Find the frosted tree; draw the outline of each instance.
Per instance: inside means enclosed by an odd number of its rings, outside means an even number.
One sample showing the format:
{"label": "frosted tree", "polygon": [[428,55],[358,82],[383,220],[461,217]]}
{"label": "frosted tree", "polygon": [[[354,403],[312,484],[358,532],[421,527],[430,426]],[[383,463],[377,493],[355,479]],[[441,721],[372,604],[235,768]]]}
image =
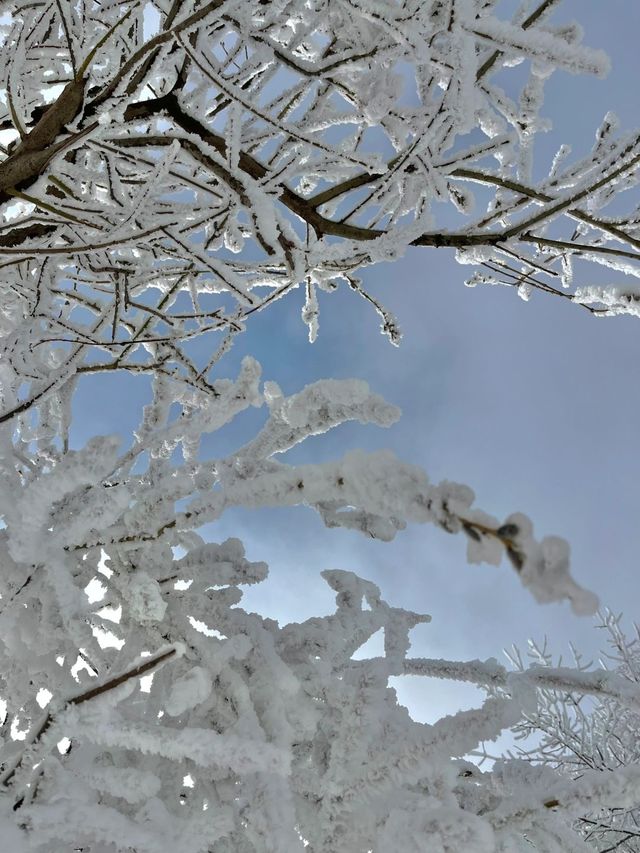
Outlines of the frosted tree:
{"label": "frosted tree", "polygon": [[[508,654],[514,670],[531,678],[533,671],[540,680],[536,701],[514,728],[518,744],[516,755],[524,760],[559,771],[571,778],[580,778],[585,771],[605,774],[623,767],[639,766],[638,733],[640,729],[640,704],[636,692],[640,683],[640,636],[637,626],[631,637],[621,628],[621,616],[606,610],[600,612],[597,627],[605,633],[606,643],[597,669],[572,647],[572,670],[559,670],[547,645],[530,641],[526,663],[520,652],[515,648]],[[640,850],[640,797],[625,803],[614,803],[609,809],[596,809],[579,816],[574,826],[596,851],[636,852]],[[499,687],[493,695],[502,693]]]}
{"label": "frosted tree", "polygon": [[[236,381],[219,382],[217,397],[160,374],[131,448],[120,450],[114,437],[95,438],[83,450],[68,450],[28,415],[1,430],[2,497],[0,635],[2,719],[0,758],[0,832],[11,853],[83,850],[88,853],[185,851],[219,853],[385,851],[525,851],[533,844],[548,852],[585,849],[570,822],[591,808],[634,803],[640,795],[640,768],[634,766],[573,781],[521,762],[504,762],[485,774],[463,757],[532,711],[539,684],[569,685],[583,674],[557,671],[510,674],[494,661],[459,662],[408,657],[410,628],[430,618],[386,604],[375,585],[339,569],[324,572],[337,597],[335,613],[284,626],[238,607],[243,587],[266,578],[266,564],[248,561],[240,541],[205,542],[197,530],[232,506],[310,506],[331,526],[343,525],[383,539],[391,538],[408,520],[467,534],[471,559],[495,560],[506,549],[521,578],[541,601],[568,597],[579,612],[594,607],[594,598],[574,584],[567,571],[567,546],[554,536],[536,543],[526,517],[517,514],[501,524],[474,507],[471,489],[448,482],[432,486],[422,472],[387,453],[350,452],[339,460],[316,465],[291,465],[279,458],[292,445],[351,419],[388,426],[398,413],[357,380],[324,380],[286,399],[272,382],[261,385],[258,364],[247,358]],[[502,692],[480,706],[426,726],[412,721],[389,685],[389,677],[405,674],[462,680]],[[267,405],[268,416],[258,436],[225,458],[201,460],[200,439],[249,407]],[[352,654],[378,630],[384,630],[384,656],[361,660]],[[640,702],[637,690],[615,675],[611,685],[628,703]]]}
{"label": "frosted tree", "polygon": [[[516,760],[482,772],[463,757],[534,711],[538,687],[594,686],[586,674],[556,670],[509,673],[493,661],[454,662],[408,657],[410,628],[429,618],[388,605],[373,584],[338,569],[324,574],[337,596],[335,613],[284,626],[240,608],[242,586],[263,581],[267,566],[247,560],[240,541],[206,542],[200,529],[231,507],[307,506],[325,521],[388,541],[410,521],[465,535],[470,562],[508,562],[538,601],[568,600],[576,612],[593,612],[597,602],[570,577],[568,545],[556,536],[535,539],[531,522],[519,512],[501,521],[474,507],[474,493],[463,484],[431,484],[424,473],[389,454],[354,451],[323,465],[290,465],[281,455],[302,440],[353,419],[388,427],[399,413],[361,383],[324,380],[287,399],[248,358],[235,382],[219,378],[217,363],[253,314],[300,287],[311,339],[318,331],[318,292],[346,286],[380,313],[384,333],[398,342],[395,318],[367,292],[358,271],[414,246],[451,248],[483,278],[556,293],[599,314],[635,310],[633,290],[587,289],[570,281],[575,257],[637,274],[637,214],[613,218],[599,211],[633,185],[638,143],[607,118],[590,157],[572,162],[563,148],[542,185],[531,187],[530,166],[544,83],[554,69],[603,74],[607,59],[581,44],[579,26],[552,23],[557,2],[524,3],[513,21],[501,20],[492,0],[405,2],[219,0],[131,3],[126,2],[3,3],[3,159],[0,163],[0,395],[0,558],[1,838],[11,853],[186,851],[216,853],[419,851],[434,853],[586,850],[571,823],[596,808],[634,807],[640,788],[637,765],[573,779]],[[154,393],[129,448],[104,435],[70,450],[71,403],[78,379],[104,370],[148,374]],[[460,679],[501,692],[478,708],[428,726],[415,723],[397,703],[388,678],[404,674]],[[203,458],[200,441],[251,406],[266,407],[265,425],[253,440],[222,459]],[[531,73],[519,100],[511,100],[491,79],[523,60]],[[385,656],[357,661],[353,652],[383,628]],[[204,367],[189,356],[189,341],[207,335],[211,341]],[[633,706],[637,692],[613,673],[610,690]],[[472,213],[474,184],[492,193],[484,214]],[[442,222],[435,217],[442,199],[451,202]]]}
{"label": "frosted tree", "polygon": [[[535,288],[568,299],[600,315],[638,311],[635,286],[596,287],[571,277],[576,258],[638,276],[638,210],[632,198],[639,155],[637,133],[617,133],[615,116],[606,115],[590,155],[577,160],[561,145],[544,182],[533,184],[531,168],[536,133],[549,129],[542,110],[544,89],[554,71],[605,75],[609,63],[602,52],[582,45],[580,26],[554,19],[562,0],[524,1],[512,20],[502,20],[498,0],[208,0],[135,1],[87,0],[3,4],[3,159],[0,163],[0,252],[5,373],[2,418],[9,419],[49,393],[66,394],[74,376],[108,370],[160,371],[212,393],[215,361],[253,314],[299,287],[305,291],[303,316],[313,340],[318,330],[318,292],[346,286],[380,313],[383,332],[395,343],[400,336],[396,320],[366,289],[357,271],[379,261],[398,257],[410,246],[455,248],[459,261],[477,267],[469,282],[501,282],[516,287],[524,298]],[[524,63],[529,74],[518,98],[509,97],[499,84],[512,66]],[[192,362],[183,343],[211,332],[210,361],[203,367]]]}

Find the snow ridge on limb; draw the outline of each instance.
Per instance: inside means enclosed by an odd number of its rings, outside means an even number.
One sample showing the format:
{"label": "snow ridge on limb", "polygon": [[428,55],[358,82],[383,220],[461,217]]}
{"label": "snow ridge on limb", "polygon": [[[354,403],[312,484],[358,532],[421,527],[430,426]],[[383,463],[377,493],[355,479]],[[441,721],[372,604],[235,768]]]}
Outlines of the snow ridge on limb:
{"label": "snow ridge on limb", "polygon": [[[434,486],[419,467],[402,462],[388,451],[349,451],[340,460],[317,464],[289,464],[276,458],[300,442],[351,420],[388,426],[398,417],[398,410],[370,391],[366,383],[353,380],[323,380],[286,399],[274,383],[266,383],[263,394],[258,391],[259,366],[246,358],[236,383],[220,382],[218,397],[186,391],[167,378],[157,380],[154,401],[147,407],[133,447],[119,457],[113,439],[96,440],[84,450],[56,456],[52,470],[26,480],[24,498],[18,498],[8,512],[8,548],[12,558],[38,563],[43,549],[59,548],[62,555],[79,557],[82,551],[111,546],[134,550],[143,542],[157,542],[172,546],[180,544],[180,536],[216,519],[234,505],[254,508],[304,505],[315,509],[328,527],[346,527],[389,542],[408,523],[431,523],[450,533],[464,533],[468,540],[468,561],[498,564],[506,554],[521,580],[540,602],[569,599],[576,612],[593,612],[598,602],[570,578],[568,544],[555,536],[536,541],[531,523],[522,513],[511,516],[503,523],[472,507],[475,495],[469,487],[445,481]],[[198,454],[202,435],[229,422],[240,410],[267,402],[270,416],[256,438],[224,459],[201,461]],[[138,459],[146,452],[150,458],[148,474],[131,473]],[[181,467],[169,461],[178,448],[188,463]],[[178,403],[184,416],[169,421],[170,408]],[[51,507],[51,483],[60,497]],[[175,511],[178,500],[185,508]]]}

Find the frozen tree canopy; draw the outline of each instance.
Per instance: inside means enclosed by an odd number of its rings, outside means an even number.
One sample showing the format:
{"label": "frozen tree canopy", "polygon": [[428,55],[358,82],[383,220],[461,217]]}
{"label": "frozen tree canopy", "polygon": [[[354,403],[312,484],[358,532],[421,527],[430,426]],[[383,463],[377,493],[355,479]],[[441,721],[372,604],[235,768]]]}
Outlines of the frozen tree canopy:
{"label": "frozen tree canopy", "polygon": [[[468,283],[499,282],[515,286],[525,299],[533,288],[560,295],[603,315],[637,311],[637,287],[597,286],[572,274],[575,258],[638,276],[638,216],[632,193],[639,157],[639,136],[617,132],[615,115],[605,116],[590,155],[577,161],[561,143],[545,180],[534,185],[531,171],[536,133],[549,130],[542,108],[544,90],[554,72],[606,75],[608,60],[599,50],[583,45],[578,23],[551,23],[561,1],[523,2],[513,20],[502,20],[498,0],[160,0],[145,2],[82,0],[74,4],[56,2],[3,3],[3,159],[0,165],[2,327],[10,369],[30,389],[20,400],[7,393],[0,417],[10,417],[79,373],[118,369],[160,370],[211,392],[213,365],[250,316],[298,287],[307,289],[303,316],[313,340],[318,330],[318,289],[350,288],[379,312],[383,331],[396,343],[400,333],[394,317],[366,291],[357,270],[401,255],[408,246],[456,248],[460,262],[477,267]],[[204,370],[194,367],[182,343],[211,331],[211,361]],[[524,62],[529,74],[518,98],[511,98],[499,84]]]}
{"label": "frozen tree canopy", "polygon": [[[386,540],[409,521],[434,523],[448,532],[468,535],[470,559],[496,561],[505,550],[526,586],[542,601],[568,597],[578,612],[589,612],[596,603],[568,574],[566,543],[554,537],[535,541],[529,520],[517,513],[502,524],[472,506],[473,492],[457,483],[430,484],[423,472],[384,453],[351,452],[335,462],[292,466],[276,458],[299,441],[353,419],[388,427],[398,412],[357,380],[321,381],[286,399],[272,382],[260,388],[258,364],[247,359],[236,381],[219,382],[216,397],[159,374],[132,447],[120,452],[116,438],[96,438],[80,451],[62,450],[46,431],[22,416],[13,429],[3,424],[0,556],[3,566],[0,619],[3,716],[0,778],[3,834],[17,852],[80,849],[88,851],[267,851],[387,851],[401,839],[404,850],[522,851],[525,836],[550,851],[569,849],[570,820],[590,807],[640,795],[640,769],[626,768],[605,778],[549,781],[543,769],[507,764],[482,774],[463,757],[520,720],[542,682],[536,674],[510,675],[494,661],[461,662],[408,658],[410,628],[430,618],[387,605],[376,586],[345,571],[326,571],[325,578],[338,595],[335,614],[283,626],[239,608],[243,586],[265,580],[267,565],[246,560],[241,541],[206,542],[197,530],[232,506],[312,506],[329,526],[343,525]],[[413,722],[396,700],[388,678],[404,674],[461,679],[500,693],[480,707],[429,726]],[[270,411],[260,434],[225,458],[201,462],[200,437],[224,425],[248,407],[266,404]],[[352,654],[380,629],[384,629],[385,657],[353,661]],[[550,671],[551,684],[572,685],[572,673]],[[624,699],[640,704],[636,692]]]}
{"label": "frozen tree canopy", "polygon": [[[562,539],[535,541],[525,516],[514,516],[502,525],[471,506],[472,491],[453,483],[431,486],[422,472],[385,454],[352,453],[324,465],[287,466],[276,457],[295,443],[351,419],[388,425],[398,414],[359,381],[324,381],[286,399],[272,383],[261,394],[257,364],[247,359],[236,382],[219,383],[216,397],[160,375],[131,449],[120,452],[114,438],[96,438],[80,451],[58,451],[45,435],[21,422],[13,445],[6,425],[2,436],[3,518],[0,552],[3,567],[0,624],[3,666],[2,833],[17,851],[84,850],[193,851],[389,851],[505,851],[527,850],[525,837],[554,852],[577,842],[569,821],[590,808],[640,796],[640,769],[629,767],[602,777],[550,781],[545,769],[507,763],[482,773],[463,757],[520,720],[540,684],[573,685],[571,672],[509,674],[494,661],[455,662],[408,657],[410,629],[430,617],[387,605],[376,586],[346,571],[327,571],[324,578],[337,593],[335,614],[283,626],[238,607],[244,586],[265,580],[267,565],[246,560],[241,541],[205,542],[196,530],[232,505],[267,506],[307,503],[331,526],[344,525],[387,539],[408,519],[468,533],[472,560],[494,559],[496,548],[506,548],[524,580],[541,600],[567,595],[579,611],[593,607],[592,599],[569,578]],[[389,686],[389,677],[404,674],[461,679],[501,693],[477,708],[426,726],[412,721]],[[199,461],[199,438],[247,408],[268,402],[270,413],[258,437],[223,460]],[[384,657],[354,661],[352,654],[380,629],[384,629]],[[640,693],[622,697],[639,706]],[[611,691],[624,688],[614,676]],[[177,401],[182,415],[170,416]]]}
{"label": "frozen tree canopy", "polygon": [[[586,771],[602,774],[640,764],[638,733],[640,728],[640,630],[637,625],[631,637],[621,628],[621,617],[606,610],[601,612],[599,628],[605,632],[607,644],[602,653],[599,670],[591,671],[592,664],[573,648],[573,671],[565,669],[561,678],[546,643],[542,647],[530,640],[528,668],[517,648],[510,653],[511,661],[516,671],[531,678],[533,665],[538,683],[537,700],[513,729],[518,741],[517,754],[521,758],[560,772],[570,778],[580,778]],[[640,811],[638,798],[620,801],[607,808],[593,808],[578,817],[574,827],[596,851],[619,851],[623,853],[636,853],[640,848]],[[494,696],[504,695],[500,684],[490,688]]]}
{"label": "frozen tree canopy", "polygon": [[[433,485],[422,470],[386,452],[353,450],[322,464],[293,464],[282,455],[305,439],[353,421],[389,428],[400,413],[359,380],[322,380],[288,397],[246,357],[236,380],[222,379],[217,364],[253,315],[300,287],[311,341],[319,329],[318,290],[350,289],[379,313],[383,332],[398,344],[397,320],[365,288],[359,270],[400,256],[410,246],[456,249],[458,261],[475,267],[471,280],[553,293],[603,315],[637,312],[636,289],[573,283],[574,260],[638,275],[639,216],[631,198],[640,140],[605,117],[590,155],[578,161],[562,146],[541,183],[531,179],[535,134],[548,128],[541,110],[544,87],[554,71],[605,75],[608,61],[599,50],[582,45],[580,25],[554,21],[560,1],[526,2],[507,20],[497,0],[77,0],[1,3],[0,308],[0,840],[9,853],[294,853],[510,853],[590,850],[573,825],[587,814],[638,807],[640,768],[633,761],[572,777],[544,764],[505,759],[481,770],[467,758],[506,729],[530,724],[546,689],[604,695],[640,714],[640,694],[625,676],[544,666],[510,673],[494,661],[452,661],[410,657],[410,630],[430,617],[386,603],[376,585],[337,568],[323,574],[336,596],[335,612],[285,626],[241,608],[242,588],[265,580],[268,566],[248,559],[240,540],[207,541],[201,530],[232,507],[308,507],[326,523],[388,542],[409,523],[427,523],[465,538],[470,563],[506,563],[538,602],[567,601],[576,613],[594,613],[598,601],[570,575],[568,543],[556,536],[538,537],[522,512],[500,520],[475,506],[470,487],[446,481]],[[71,406],[78,380],[106,370],[143,373],[154,393],[128,446],[112,436],[96,436],[80,449],[70,447]],[[412,721],[388,681],[400,675],[446,678],[476,684],[488,693],[483,705],[427,725]],[[202,440],[252,407],[264,409],[264,424],[253,438],[219,459],[207,457]],[[528,69],[523,90],[514,100],[499,83],[519,63]],[[385,655],[357,660],[353,653],[382,629]],[[208,341],[207,363],[197,365],[188,348],[195,337]]]}

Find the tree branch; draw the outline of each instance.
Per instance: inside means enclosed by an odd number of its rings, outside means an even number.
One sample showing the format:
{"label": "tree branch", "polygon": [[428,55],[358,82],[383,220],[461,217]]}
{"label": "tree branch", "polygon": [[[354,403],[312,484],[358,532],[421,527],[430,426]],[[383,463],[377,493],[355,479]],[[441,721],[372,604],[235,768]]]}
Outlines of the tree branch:
{"label": "tree branch", "polygon": [[49,712],[44,718],[11,768],[5,770],[0,777],[0,785],[8,786],[17,771],[24,761],[30,749],[38,743],[46,732],[56,720],[56,718],[66,707],[80,705],[121,686],[128,681],[143,675],[176,654],[177,650],[173,647],[166,651],[137,665],[128,671],[82,693],[67,699],[56,712]]}

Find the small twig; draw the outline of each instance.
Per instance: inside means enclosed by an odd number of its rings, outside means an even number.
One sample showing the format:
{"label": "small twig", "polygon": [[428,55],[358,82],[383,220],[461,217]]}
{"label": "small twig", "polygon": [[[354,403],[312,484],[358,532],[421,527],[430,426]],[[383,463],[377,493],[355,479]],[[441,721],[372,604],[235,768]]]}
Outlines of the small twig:
{"label": "small twig", "polygon": [[66,700],[57,712],[49,712],[44,718],[16,761],[11,768],[6,770],[0,778],[0,785],[8,785],[23,762],[30,748],[39,742],[43,736],[56,720],[56,716],[67,707],[80,705],[97,697],[117,688],[130,680],[141,676],[176,654],[177,649],[173,647],[153,658],[148,659],[122,674],[84,692]]}

